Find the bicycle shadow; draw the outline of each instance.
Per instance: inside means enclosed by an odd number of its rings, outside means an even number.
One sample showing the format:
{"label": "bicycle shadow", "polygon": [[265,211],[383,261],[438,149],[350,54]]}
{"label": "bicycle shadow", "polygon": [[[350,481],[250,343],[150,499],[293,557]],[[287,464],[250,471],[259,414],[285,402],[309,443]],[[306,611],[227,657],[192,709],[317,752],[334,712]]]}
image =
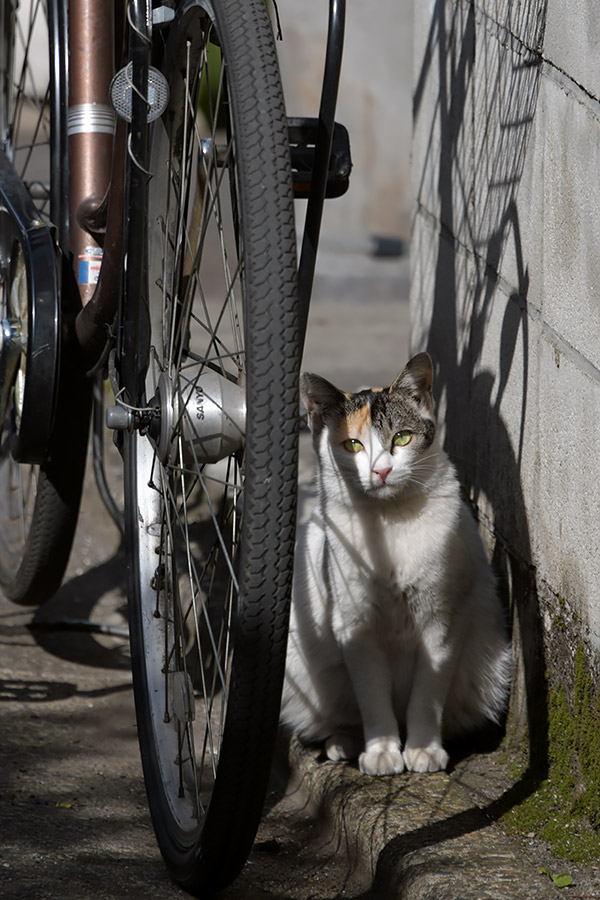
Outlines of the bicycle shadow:
{"label": "bicycle shadow", "polygon": [[[539,93],[547,0],[526,0],[513,15],[512,34],[522,33],[530,51],[514,40],[500,48],[502,25],[497,32],[498,47],[486,29],[491,23],[471,5],[450,10],[441,0],[435,4],[414,97],[414,116],[422,153],[418,189],[419,212],[415,229],[413,299],[420,294],[420,305],[414,304],[413,344],[420,338],[438,365],[435,382],[440,423],[445,421],[445,445],[472,504],[482,510],[495,541],[493,561],[507,605],[515,646],[516,672],[511,701],[511,718],[528,729],[528,770],[508,791],[485,807],[483,820],[495,819],[533,792],[548,772],[548,758],[545,656],[538,599],[531,564],[531,535],[521,478],[530,369],[530,346],[526,306],[530,278],[522,246],[518,194]],[[520,385],[520,425],[517,444],[503,421],[502,405],[509,393],[514,408],[516,385]],[[443,828],[459,835],[473,826],[472,817],[461,815]],[[512,266],[517,287],[509,290],[497,274],[504,259]],[[436,843],[437,825],[418,833],[418,843]],[[397,852],[406,852],[416,835],[404,835],[395,842]],[[497,370],[484,368],[484,348],[488,359],[497,358]]]}
{"label": "bicycle shadow", "polygon": [[124,550],[121,546],[115,554],[108,559],[65,581],[55,596],[38,609],[28,626],[39,647],[53,656],[63,661],[100,669],[130,670],[130,664],[127,621],[127,564]]}

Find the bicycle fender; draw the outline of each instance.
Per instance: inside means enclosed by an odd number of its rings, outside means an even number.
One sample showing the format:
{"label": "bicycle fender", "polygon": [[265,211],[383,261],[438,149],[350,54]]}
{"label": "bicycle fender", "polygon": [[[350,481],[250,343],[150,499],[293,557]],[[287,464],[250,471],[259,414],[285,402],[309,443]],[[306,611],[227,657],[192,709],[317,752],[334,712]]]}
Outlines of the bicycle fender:
{"label": "bicycle fender", "polygon": [[0,282],[4,281],[7,287],[1,313],[3,332],[9,328],[10,311],[8,307],[11,283],[15,277],[14,261],[20,249],[24,264],[27,309],[21,325],[22,341],[15,356],[15,341],[3,340],[0,349],[0,417],[10,413],[9,396],[19,369],[24,373],[20,409],[15,411],[13,403],[12,456],[22,463],[40,463],[44,460],[53,422],[57,389],[60,331],[60,314],[56,248],[50,226],[41,219],[26,188],[5,153],[0,149]]}

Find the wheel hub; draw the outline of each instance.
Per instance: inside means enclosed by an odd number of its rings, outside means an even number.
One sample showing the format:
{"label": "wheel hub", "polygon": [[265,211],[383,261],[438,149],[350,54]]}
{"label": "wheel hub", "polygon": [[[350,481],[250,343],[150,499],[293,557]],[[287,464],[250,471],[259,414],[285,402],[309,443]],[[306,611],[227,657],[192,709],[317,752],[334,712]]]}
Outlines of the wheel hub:
{"label": "wheel hub", "polygon": [[193,368],[178,373],[176,383],[165,372],[161,375],[155,397],[151,405],[158,407],[160,414],[160,427],[149,433],[154,439],[159,457],[163,463],[178,464],[180,436],[184,463],[212,464],[241,450],[245,440],[246,402],[244,386],[229,380],[219,373],[207,370],[200,372],[199,365],[195,373]]}
{"label": "wheel hub", "polygon": [[26,327],[27,323],[27,287],[24,258],[21,250],[16,248],[12,274],[4,281],[4,274],[0,271],[0,295],[3,318],[0,323],[0,426],[3,422],[12,396],[16,428],[20,426],[23,405],[25,354],[27,343]]}

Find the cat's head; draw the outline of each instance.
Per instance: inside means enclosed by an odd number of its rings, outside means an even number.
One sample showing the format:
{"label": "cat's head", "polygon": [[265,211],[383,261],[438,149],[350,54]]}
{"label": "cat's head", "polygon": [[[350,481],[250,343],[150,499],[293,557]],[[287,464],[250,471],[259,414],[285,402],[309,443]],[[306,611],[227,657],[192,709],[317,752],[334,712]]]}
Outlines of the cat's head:
{"label": "cat's head", "polygon": [[428,462],[432,457],[431,447],[435,436],[434,405],[431,391],[433,374],[432,361],[427,353],[420,353],[411,359],[390,386],[345,393],[318,375],[303,373],[300,384],[302,400],[308,412],[309,423],[315,437],[315,445],[322,464],[336,472],[353,490],[382,499],[394,498],[410,487],[424,483],[431,468]]}

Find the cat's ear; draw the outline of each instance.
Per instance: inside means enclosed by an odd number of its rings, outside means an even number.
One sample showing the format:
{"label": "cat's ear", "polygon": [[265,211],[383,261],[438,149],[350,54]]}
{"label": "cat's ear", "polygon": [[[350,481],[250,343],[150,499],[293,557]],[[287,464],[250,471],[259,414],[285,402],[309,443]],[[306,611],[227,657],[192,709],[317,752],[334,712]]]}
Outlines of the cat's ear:
{"label": "cat's ear", "polygon": [[409,392],[418,404],[422,414],[433,417],[434,411],[434,405],[432,392],[433,372],[433,363],[428,353],[422,351],[410,360],[389,388],[390,393],[399,388]]}
{"label": "cat's ear", "polygon": [[301,400],[308,411],[310,430],[320,430],[325,420],[334,415],[338,414],[344,403],[344,394],[324,378],[311,373],[303,373],[300,377],[300,390]]}

